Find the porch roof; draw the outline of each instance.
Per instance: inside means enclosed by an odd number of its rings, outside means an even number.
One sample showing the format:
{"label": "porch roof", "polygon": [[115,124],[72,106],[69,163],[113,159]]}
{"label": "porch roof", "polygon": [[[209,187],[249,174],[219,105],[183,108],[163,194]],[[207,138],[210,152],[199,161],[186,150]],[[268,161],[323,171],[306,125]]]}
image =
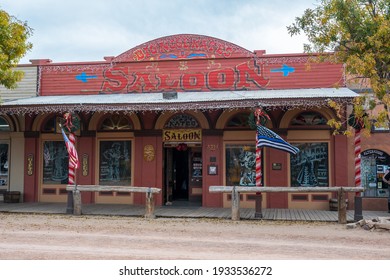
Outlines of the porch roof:
{"label": "porch roof", "polygon": [[35,97],[4,101],[0,106],[0,113],[7,114],[25,114],[59,112],[113,112],[126,111],[130,113],[140,111],[173,111],[196,110],[233,109],[243,108],[266,107],[282,107],[286,108],[303,107],[318,107],[327,106],[329,100],[333,100],[346,104],[351,102],[358,94],[347,88],[317,88],[313,89],[260,90],[253,91],[224,91],[202,92],[177,92],[177,98],[163,98],[163,93],[106,94],[92,95],[71,95],[39,96]]}

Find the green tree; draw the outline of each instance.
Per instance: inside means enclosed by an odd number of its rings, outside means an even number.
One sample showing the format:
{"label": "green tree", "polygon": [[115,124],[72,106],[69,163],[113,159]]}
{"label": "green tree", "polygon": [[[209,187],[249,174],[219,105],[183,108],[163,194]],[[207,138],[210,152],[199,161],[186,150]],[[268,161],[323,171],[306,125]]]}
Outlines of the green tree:
{"label": "green tree", "polygon": [[32,48],[32,44],[26,40],[32,35],[32,29],[28,26],[26,22],[23,22],[12,16],[3,10],[0,10],[0,84],[5,86],[7,88],[11,89],[16,87],[16,83],[21,80],[23,76],[23,72],[14,70],[22,57]]}
{"label": "green tree", "polygon": [[[373,120],[382,125],[388,125],[390,102],[390,0],[321,0],[314,9],[306,9],[301,17],[296,17],[295,22],[286,28],[291,36],[303,33],[307,36],[309,43],[304,45],[305,52],[323,54],[331,52],[331,59],[340,63],[345,63],[347,75],[362,84],[362,88],[372,88],[373,98],[370,103],[363,100],[372,95],[363,95],[355,101],[354,106],[355,117],[360,118],[368,128]],[[366,114],[364,108],[367,103],[371,104],[370,111],[379,104],[385,109],[378,114]],[[340,128],[340,123],[333,122],[336,128]],[[337,104],[333,103],[333,107],[337,108]],[[317,60],[325,57],[320,55]]]}

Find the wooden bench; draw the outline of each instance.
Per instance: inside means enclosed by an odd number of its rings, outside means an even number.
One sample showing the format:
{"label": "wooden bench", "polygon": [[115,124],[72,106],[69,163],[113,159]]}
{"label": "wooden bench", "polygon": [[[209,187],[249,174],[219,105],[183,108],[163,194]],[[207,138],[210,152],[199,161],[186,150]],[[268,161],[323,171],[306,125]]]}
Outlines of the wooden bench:
{"label": "wooden bench", "polygon": [[297,193],[320,192],[338,192],[338,222],[344,224],[347,222],[346,211],[346,205],[345,192],[352,192],[359,193],[365,190],[361,187],[255,187],[233,186],[210,186],[208,190],[212,193],[232,193],[232,220],[240,220],[240,211],[239,209],[240,197],[239,193],[269,193],[282,192]]}
{"label": "wooden bench", "polygon": [[146,195],[145,214],[145,218],[155,218],[154,209],[154,198],[153,194],[160,193],[161,189],[149,187],[122,186],[116,186],[94,185],[68,185],[66,188],[67,191],[73,191],[73,214],[78,215],[82,215],[82,210],[81,193],[82,191],[93,192],[111,191],[120,192],[143,193],[147,194]]}

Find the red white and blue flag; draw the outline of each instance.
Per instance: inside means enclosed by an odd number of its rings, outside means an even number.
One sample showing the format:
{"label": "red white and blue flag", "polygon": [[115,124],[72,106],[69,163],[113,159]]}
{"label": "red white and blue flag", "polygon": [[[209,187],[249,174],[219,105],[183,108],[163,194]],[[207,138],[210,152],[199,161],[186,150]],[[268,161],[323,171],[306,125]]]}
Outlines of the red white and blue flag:
{"label": "red white and blue flag", "polygon": [[281,150],[288,152],[295,155],[299,152],[298,148],[290,144],[284,140],[278,135],[272,131],[265,127],[260,125],[257,125],[257,147],[264,147],[264,146]]}
{"label": "red white and blue flag", "polygon": [[71,166],[76,169],[79,167],[79,161],[77,151],[74,144],[75,143],[75,139],[73,133],[70,133],[69,136],[69,140],[65,133],[62,127],[61,128],[62,134],[64,139],[69,156],[69,166]]}

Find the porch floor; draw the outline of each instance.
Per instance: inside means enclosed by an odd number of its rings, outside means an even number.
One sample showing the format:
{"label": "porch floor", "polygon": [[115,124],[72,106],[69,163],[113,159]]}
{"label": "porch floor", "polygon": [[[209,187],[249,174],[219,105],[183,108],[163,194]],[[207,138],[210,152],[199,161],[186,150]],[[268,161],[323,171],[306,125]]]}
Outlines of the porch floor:
{"label": "porch floor", "polygon": [[[334,222],[338,222],[338,211],[333,211],[298,209],[271,209],[267,208],[262,210],[263,220],[288,221],[307,221]],[[157,218],[212,218],[231,219],[231,208],[212,208],[196,206],[174,206],[157,206],[155,209],[155,214]],[[142,217],[145,212],[145,206],[139,205],[111,204],[86,204],[82,206],[82,215],[97,215],[120,216],[127,216]],[[52,214],[66,214],[66,203],[8,203],[0,202],[0,212],[5,213],[29,213]],[[371,219],[379,217],[390,217],[390,213],[383,211],[363,211],[363,218],[367,219]],[[241,219],[251,220],[255,219],[255,209],[240,208],[240,215]],[[347,210],[347,221],[351,223],[354,219],[354,210]]]}

